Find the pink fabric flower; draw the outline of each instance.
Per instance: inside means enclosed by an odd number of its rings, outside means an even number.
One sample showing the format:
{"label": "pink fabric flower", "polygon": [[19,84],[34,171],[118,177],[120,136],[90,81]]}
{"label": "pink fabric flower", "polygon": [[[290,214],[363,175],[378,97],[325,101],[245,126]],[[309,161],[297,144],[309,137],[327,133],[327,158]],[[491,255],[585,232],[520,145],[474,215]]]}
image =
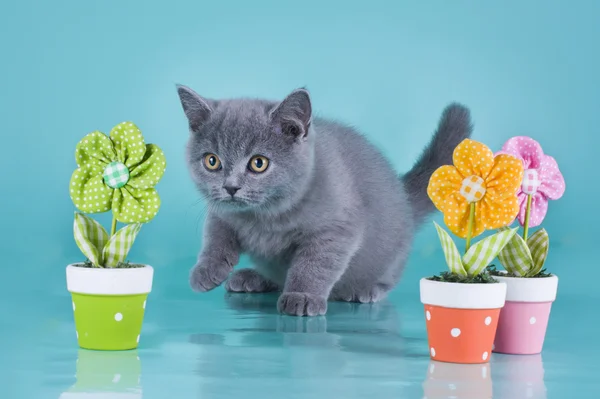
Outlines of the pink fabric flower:
{"label": "pink fabric flower", "polygon": [[520,209],[517,218],[520,224],[524,226],[528,195],[532,195],[531,209],[530,214],[529,226],[534,227],[540,225],[546,215],[548,207],[548,200],[557,200],[564,194],[565,188],[565,182],[563,177],[554,158],[544,154],[540,144],[532,138],[525,136],[519,136],[509,139],[498,153],[502,153],[512,155],[518,158],[523,162],[524,170],[523,182],[518,192],[518,199]]}

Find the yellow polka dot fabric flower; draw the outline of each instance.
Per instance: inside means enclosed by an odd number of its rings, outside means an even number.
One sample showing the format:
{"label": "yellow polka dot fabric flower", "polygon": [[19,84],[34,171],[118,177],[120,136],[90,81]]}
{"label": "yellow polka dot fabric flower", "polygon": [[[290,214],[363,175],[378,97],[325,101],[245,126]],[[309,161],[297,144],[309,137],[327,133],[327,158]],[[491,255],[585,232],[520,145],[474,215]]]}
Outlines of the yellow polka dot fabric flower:
{"label": "yellow polka dot fabric flower", "polygon": [[99,213],[112,210],[115,220],[124,223],[147,223],[155,217],[160,207],[160,198],[154,187],[160,180],[165,172],[166,162],[164,154],[160,148],[153,144],[146,144],[139,128],[131,122],[123,122],[114,127],[108,136],[98,131],[86,135],[77,145],[75,155],[78,167],[72,175],[70,182],[70,196],[75,206],[84,213]]}
{"label": "yellow polka dot fabric flower", "polygon": [[431,176],[427,190],[429,196],[438,210],[444,214],[444,222],[453,233],[462,238],[467,238],[467,248],[471,238],[480,235],[484,230],[495,229],[509,225],[515,218],[519,210],[517,192],[520,187],[523,176],[523,166],[521,161],[515,157],[505,154],[495,155],[486,145],[466,138],[455,149],[453,155],[453,165],[446,165],[439,168]]}

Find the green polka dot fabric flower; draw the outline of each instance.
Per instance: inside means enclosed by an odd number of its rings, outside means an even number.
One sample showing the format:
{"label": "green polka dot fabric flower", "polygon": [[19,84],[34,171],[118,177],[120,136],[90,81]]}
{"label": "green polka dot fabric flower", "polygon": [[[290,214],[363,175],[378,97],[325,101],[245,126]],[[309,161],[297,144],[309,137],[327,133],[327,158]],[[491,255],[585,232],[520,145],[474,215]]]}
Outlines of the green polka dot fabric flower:
{"label": "green polka dot fabric flower", "polygon": [[112,210],[115,220],[124,223],[147,223],[155,217],[160,207],[161,201],[154,187],[161,179],[165,171],[166,163],[164,154],[160,148],[153,144],[146,144],[139,128],[131,122],[123,122],[114,127],[108,136],[98,131],[93,132],[84,137],[77,145],[75,154],[78,167],[72,175],[70,182],[70,196],[75,206],[84,213],[99,213]]}

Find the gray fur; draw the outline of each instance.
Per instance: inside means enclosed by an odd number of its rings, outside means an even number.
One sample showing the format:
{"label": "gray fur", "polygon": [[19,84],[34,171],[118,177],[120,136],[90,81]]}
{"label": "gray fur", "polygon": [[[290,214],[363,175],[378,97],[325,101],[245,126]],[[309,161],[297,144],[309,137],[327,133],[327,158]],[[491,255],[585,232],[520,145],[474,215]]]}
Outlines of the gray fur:
{"label": "gray fur", "polygon": [[[452,152],[458,143],[470,136],[472,129],[468,110],[459,104],[450,104],[444,112],[431,142],[413,168],[401,179],[380,152],[352,128],[324,119],[313,119],[309,93],[303,89],[296,90],[280,103],[253,99],[211,100],[202,98],[186,86],[178,86],[178,92],[190,126],[187,160],[192,178],[209,205],[205,229],[204,246],[190,275],[191,287],[197,291],[208,291],[222,284],[229,277],[226,289],[233,292],[257,292],[282,291],[277,308],[283,313],[300,316],[325,314],[328,300],[355,302],[378,302],[397,284],[407,259],[416,228],[434,208],[426,193],[429,176],[438,166],[451,163]],[[246,168],[253,155],[263,155],[271,161],[265,173],[255,175]],[[223,168],[215,172],[204,167],[203,158],[206,153],[218,154]],[[256,269],[241,269],[230,275],[242,252],[250,254]],[[241,187],[233,198],[223,186]]]}

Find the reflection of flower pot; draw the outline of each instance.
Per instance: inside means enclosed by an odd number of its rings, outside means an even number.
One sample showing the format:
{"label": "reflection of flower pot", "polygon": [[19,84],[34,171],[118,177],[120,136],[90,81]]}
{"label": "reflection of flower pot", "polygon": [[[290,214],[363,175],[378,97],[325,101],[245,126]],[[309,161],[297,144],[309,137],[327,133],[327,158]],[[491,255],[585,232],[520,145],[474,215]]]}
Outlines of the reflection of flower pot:
{"label": "reflection of flower pot", "polygon": [[510,354],[536,354],[541,353],[544,341],[552,304],[556,297],[558,284],[558,278],[554,275],[550,277],[522,278],[514,277],[494,277],[507,284],[506,306],[502,309],[495,341],[495,352]]}
{"label": "reflection of flower pot", "polygon": [[420,282],[420,296],[425,308],[426,321],[430,354],[433,360],[456,363],[484,363],[489,361],[499,316],[500,310],[504,304],[506,292],[506,284],[502,283],[473,284],[461,283],[451,283],[434,281],[423,278]]}
{"label": "reflection of flower pot", "polygon": [[469,399],[483,399],[492,398],[493,393],[492,384],[492,380],[490,372],[490,364],[451,364],[434,361],[430,361],[426,378],[423,384],[424,397],[428,399],[454,398]]}
{"label": "reflection of flower pot", "polygon": [[544,369],[541,354],[536,355],[522,356],[514,356],[502,355],[494,356],[493,379],[502,383],[496,385],[495,392],[496,396],[500,398],[521,399],[545,399],[547,396],[547,390],[544,381]]}
{"label": "reflection of flower pot", "polygon": [[139,342],[147,296],[151,290],[153,277],[153,268],[149,266],[137,268],[87,268],[70,265],[66,268],[67,280],[67,287],[72,297],[76,330],[79,346],[86,349],[105,350],[124,350],[136,348]]}
{"label": "reflection of flower pot", "polygon": [[142,392],[140,384],[141,366],[137,351],[113,352],[83,350],[79,349],[76,370],[76,383],[67,391],[62,393],[60,399],[90,398],[92,394],[98,394],[98,397],[115,397],[131,399],[142,398]]}

